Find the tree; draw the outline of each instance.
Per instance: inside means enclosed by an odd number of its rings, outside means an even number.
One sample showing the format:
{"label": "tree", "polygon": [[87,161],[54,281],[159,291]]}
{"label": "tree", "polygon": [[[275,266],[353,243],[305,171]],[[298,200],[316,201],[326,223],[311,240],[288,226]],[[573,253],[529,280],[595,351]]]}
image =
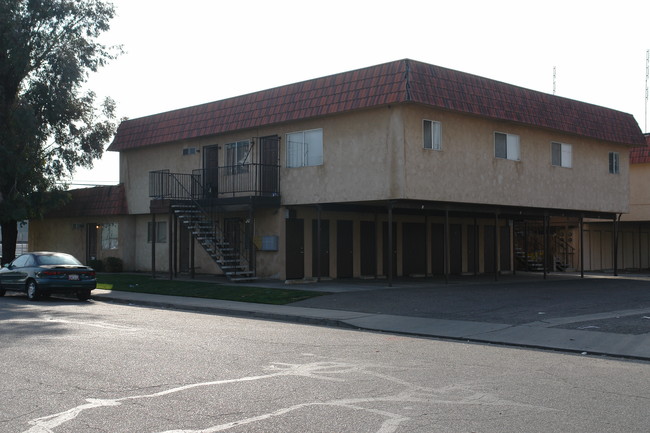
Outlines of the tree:
{"label": "tree", "polygon": [[121,53],[121,47],[109,47],[99,42],[99,36],[109,29],[109,23],[115,13],[113,5],[99,0],[0,0],[0,225],[3,237],[2,264],[10,261],[15,255],[18,221],[39,216],[65,198],[64,187],[60,182],[73,174],[76,167],[92,167],[93,160],[101,157],[105,145],[115,132],[114,102],[108,98],[98,105],[95,94],[83,88],[90,74]]}

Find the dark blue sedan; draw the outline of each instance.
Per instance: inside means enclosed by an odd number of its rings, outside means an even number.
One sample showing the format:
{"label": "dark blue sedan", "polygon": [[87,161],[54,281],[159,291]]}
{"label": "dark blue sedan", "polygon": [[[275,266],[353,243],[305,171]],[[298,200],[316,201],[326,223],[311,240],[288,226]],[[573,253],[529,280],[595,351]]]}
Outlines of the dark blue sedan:
{"label": "dark blue sedan", "polygon": [[79,300],[84,301],[90,298],[92,290],[96,288],[96,275],[93,269],[82,264],[75,258],[68,254],[53,252],[33,252],[20,255],[10,263],[0,268],[0,296],[4,295],[7,290],[26,292],[28,299],[37,301],[41,296],[45,297],[55,293],[76,295]]}

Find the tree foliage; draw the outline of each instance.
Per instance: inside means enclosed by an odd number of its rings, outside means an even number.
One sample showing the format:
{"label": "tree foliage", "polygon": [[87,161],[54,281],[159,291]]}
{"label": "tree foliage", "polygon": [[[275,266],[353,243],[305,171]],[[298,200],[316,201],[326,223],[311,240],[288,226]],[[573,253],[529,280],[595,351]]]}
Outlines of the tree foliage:
{"label": "tree foliage", "polygon": [[[113,5],[97,0],[0,0],[0,220],[4,236],[17,221],[38,216],[65,197],[60,181],[71,176],[76,167],[91,167],[94,159],[101,158],[104,146],[115,132],[114,103],[109,98],[98,104],[94,92],[83,89],[90,74],[121,53],[121,47],[110,47],[100,43],[99,36],[109,29],[109,24],[115,13]],[[7,251],[3,242],[3,262],[8,261],[7,252],[12,257],[15,249]]]}

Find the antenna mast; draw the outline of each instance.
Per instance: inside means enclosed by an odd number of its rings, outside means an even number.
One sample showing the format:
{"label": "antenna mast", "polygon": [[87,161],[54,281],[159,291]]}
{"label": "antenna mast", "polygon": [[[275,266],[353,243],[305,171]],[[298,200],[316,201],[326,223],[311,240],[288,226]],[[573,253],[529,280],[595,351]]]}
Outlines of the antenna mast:
{"label": "antenna mast", "polygon": [[648,78],[650,78],[650,50],[646,50],[645,55],[645,132],[648,133]]}
{"label": "antenna mast", "polygon": [[[556,68],[554,65],[553,70],[553,95],[557,94],[556,93]],[[646,94],[646,101],[647,99],[647,92]]]}

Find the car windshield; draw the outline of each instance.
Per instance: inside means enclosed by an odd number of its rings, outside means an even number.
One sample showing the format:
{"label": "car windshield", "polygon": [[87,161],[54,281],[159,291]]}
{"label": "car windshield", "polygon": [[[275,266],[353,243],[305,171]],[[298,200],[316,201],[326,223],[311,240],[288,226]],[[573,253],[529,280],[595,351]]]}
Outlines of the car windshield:
{"label": "car windshield", "polygon": [[46,255],[37,255],[36,257],[39,265],[82,265],[79,261],[72,256],[64,254],[50,254]]}

